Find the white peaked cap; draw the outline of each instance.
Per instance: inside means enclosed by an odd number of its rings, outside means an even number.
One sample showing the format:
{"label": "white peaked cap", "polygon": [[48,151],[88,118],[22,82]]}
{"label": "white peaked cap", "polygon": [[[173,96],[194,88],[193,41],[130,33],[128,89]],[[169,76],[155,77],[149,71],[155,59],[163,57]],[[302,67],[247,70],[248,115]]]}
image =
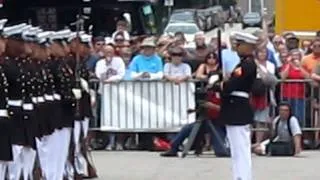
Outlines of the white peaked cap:
{"label": "white peaked cap", "polygon": [[47,31],[43,31],[45,32],[41,32],[36,35],[38,43],[41,43],[39,44],[46,42],[48,37],[52,36],[53,32]]}
{"label": "white peaked cap", "polygon": [[30,27],[30,28],[22,32],[22,37],[27,40],[29,40],[31,39],[27,36],[36,36],[37,32],[39,28],[40,27]]}
{"label": "white peaked cap", "polygon": [[92,40],[92,36],[87,34],[82,34],[84,35],[80,35],[81,42],[86,43],[90,43]]}
{"label": "white peaked cap", "polygon": [[71,30],[67,29],[59,31],[56,33],[59,35],[61,39],[68,38],[70,36]]}
{"label": "white peaked cap", "polygon": [[67,29],[59,31],[54,32],[54,33],[50,39],[52,40],[56,40],[60,39],[58,40],[62,39],[69,38],[70,34],[72,33],[71,30]]}
{"label": "white peaked cap", "polygon": [[23,23],[21,24],[8,27],[5,27],[3,30],[3,35],[7,37],[17,34],[21,34],[25,29],[25,25],[26,26],[28,25],[25,23]]}
{"label": "white peaked cap", "polygon": [[114,42],[112,38],[110,37],[106,37],[105,40],[105,44],[114,44]]}
{"label": "white peaked cap", "polygon": [[44,31],[40,28],[37,28],[36,30],[36,34],[43,32]]}
{"label": "white peaked cap", "polygon": [[258,37],[255,36],[249,33],[241,32],[233,32],[229,35],[235,38],[235,40],[242,41],[243,41],[250,44],[257,44],[258,40]]}
{"label": "white peaked cap", "polygon": [[[77,36],[77,32],[71,32],[68,38],[68,40],[69,42],[76,38]],[[80,38],[82,38],[80,37],[86,33],[84,31],[80,31],[79,34]]]}
{"label": "white peaked cap", "polygon": [[0,30],[4,30],[3,29],[5,25],[8,20],[9,19],[1,19],[0,22]]}

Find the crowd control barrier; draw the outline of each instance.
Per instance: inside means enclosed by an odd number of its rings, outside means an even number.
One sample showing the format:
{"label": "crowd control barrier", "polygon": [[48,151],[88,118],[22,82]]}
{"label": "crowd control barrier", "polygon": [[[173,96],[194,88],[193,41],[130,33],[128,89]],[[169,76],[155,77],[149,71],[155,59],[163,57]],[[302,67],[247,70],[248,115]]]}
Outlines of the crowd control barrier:
{"label": "crowd control barrier", "polygon": [[131,132],[147,131],[148,132],[162,131],[166,132],[175,131],[184,125],[195,121],[195,113],[187,115],[187,109],[195,109],[195,86],[194,82],[184,82],[180,84],[175,84],[171,82],[163,81],[122,81],[101,85],[100,89],[101,97],[101,131],[108,131]]}
{"label": "crowd control barrier", "polygon": [[[176,84],[166,81],[123,81],[99,85],[101,98],[101,111],[96,113],[101,114],[100,121],[100,126],[96,127],[91,130],[96,130],[112,132],[176,132],[184,125],[195,121],[195,114],[187,114],[187,109],[194,109],[195,105],[195,83],[198,81],[192,81]],[[303,131],[310,131],[315,132],[316,139],[320,139],[318,136],[320,129],[320,100],[320,87],[315,85],[311,80],[281,80],[274,92],[277,102],[285,101],[290,103],[294,114],[298,118]],[[97,87],[100,81],[90,81]],[[261,129],[252,129],[255,131],[269,131],[263,128]],[[276,107],[273,107],[275,114],[276,112]]]}

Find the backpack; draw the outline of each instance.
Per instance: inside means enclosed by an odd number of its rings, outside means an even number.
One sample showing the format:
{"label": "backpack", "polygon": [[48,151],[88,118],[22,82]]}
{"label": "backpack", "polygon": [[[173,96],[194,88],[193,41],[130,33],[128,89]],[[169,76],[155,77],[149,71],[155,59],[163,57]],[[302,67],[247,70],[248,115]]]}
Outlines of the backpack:
{"label": "backpack", "polygon": [[[276,119],[275,132],[275,136],[271,139],[269,144],[267,146],[267,154],[270,156],[293,156],[295,153],[295,148],[294,143],[292,138],[291,139],[291,141],[287,142],[278,141],[274,142],[271,140],[278,136],[278,130],[280,122],[280,118],[278,118]],[[291,116],[287,121],[288,132],[289,132],[290,137],[292,137],[292,132],[290,124],[291,118]]]}

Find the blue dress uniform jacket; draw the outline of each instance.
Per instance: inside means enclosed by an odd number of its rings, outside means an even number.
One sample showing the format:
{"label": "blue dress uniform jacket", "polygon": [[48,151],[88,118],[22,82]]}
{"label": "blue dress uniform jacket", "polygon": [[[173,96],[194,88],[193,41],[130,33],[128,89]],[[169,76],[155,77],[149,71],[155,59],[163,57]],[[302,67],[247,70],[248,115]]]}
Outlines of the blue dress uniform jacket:
{"label": "blue dress uniform jacket", "polygon": [[72,92],[72,88],[74,88],[76,83],[74,71],[72,69],[65,61],[65,60],[60,59],[55,61],[57,61],[57,73],[55,79],[55,85],[57,92],[57,93],[61,95],[61,102],[63,121],[63,127],[73,127],[75,118],[75,98]]}
{"label": "blue dress uniform jacket", "polygon": [[25,76],[26,82],[24,86],[25,90],[25,92],[23,98],[23,119],[25,126],[27,135],[26,138],[27,145],[31,146],[34,149],[36,149],[36,143],[35,139],[37,132],[37,123],[35,117],[36,117],[35,113],[34,105],[32,101],[32,98],[34,93],[34,89],[35,89],[33,85],[34,81],[34,75],[32,72],[33,67],[32,66],[31,60],[32,59],[28,58],[22,60],[22,65],[23,73]]}
{"label": "blue dress uniform jacket", "polygon": [[0,161],[12,161],[13,159],[13,155],[11,145],[12,147],[11,137],[12,129],[11,122],[6,114],[7,109],[8,87],[7,77],[6,76],[3,68],[1,64],[0,66],[0,112],[1,110],[0,114],[0,142],[1,146],[0,151]]}
{"label": "blue dress uniform jacket", "polygon": [[42,73],[42,61],[38,60],[36,60],[33,62],[34,68],[34,80],[33,84],[35,88],[34,94],[33,95],[35,98],[35,102],[36,102],[35,106],[36,112],[36,116],[38,123],[38,130],[37,137],[42,137],[42,136],[50,134],[49,122],[46,116],[48,112],[45,104],[44,93],[44,78],[45,78]]}
{"label": "blue dress uniform jacket", "polygon": [[50,110],[53,112],[51,118],[52,118],[52,122],[54,126],[54,128],[59,129],[63,128],[62,124],[63,120],[62,122],[61,105],[61,98],[60,100],[57,96],[56,98],[55,95],[58,95],[55,81],[56,71],[57,71],[55,62],[54,61],[52,58],[48,58],[44,66],[45,66],[45,71],[46,71],[48,76],[46,77],[48,78],[47,82],[46,89],[45,93],[50,96],[53,96],[54,101],[51,104]]}
{"label": "blue dress uniform jacket", "polygon": [[222,94],[222,102],[221,106],[220,119],[224,124],[229,125],[245,125],[253,123],[253,119],[254,113],[249,101],[249,98],[232,95],[235,92],[240,92],[249,95],[253,84],[256,78],[257,71],[256,68],[257,68],[255,63],[253,57],[249,57],[245,58],[242,58],[240,63],[236,66],[231,75],[230,79],[223,83]]}
{"label": "blue dress uniform jacket", "polygon": [[[26,125],[29,124],[28,118],[25,118],[22,107],[23,101],[28,95],[26,90],[26,86],[29,80],[26,75],[25,70],[24,64],[23,63],[27,60],[19,58],[6,58],[4,66],[5,74],[7,75],[8,85],[8,96],[9,100],[8,103],[9,107],[8,107],[10,119],[12,122],[13,127],[13,131],[12,140],[13,144],[32,146],[34,146],[33,135],[29,133],[29,127]],[[15,102],[12,105],[11,102]]]}

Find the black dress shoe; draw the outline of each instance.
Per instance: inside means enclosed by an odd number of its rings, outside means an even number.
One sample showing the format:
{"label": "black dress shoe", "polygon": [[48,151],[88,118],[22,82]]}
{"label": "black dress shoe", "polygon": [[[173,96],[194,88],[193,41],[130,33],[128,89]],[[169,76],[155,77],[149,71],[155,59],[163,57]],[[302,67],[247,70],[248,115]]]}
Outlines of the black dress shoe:
{"label": "black dress shoe", "polygon": [[230,154],[222,153],[216,153],[215,156],[218,157],[231,157]]}
{"label": "black dress shoe", "polygon": [[165,157],[177,157],[178,156],[177,152],[175,152],[170,150],[165,152],[164,152],[160,154],[160,156]]}

